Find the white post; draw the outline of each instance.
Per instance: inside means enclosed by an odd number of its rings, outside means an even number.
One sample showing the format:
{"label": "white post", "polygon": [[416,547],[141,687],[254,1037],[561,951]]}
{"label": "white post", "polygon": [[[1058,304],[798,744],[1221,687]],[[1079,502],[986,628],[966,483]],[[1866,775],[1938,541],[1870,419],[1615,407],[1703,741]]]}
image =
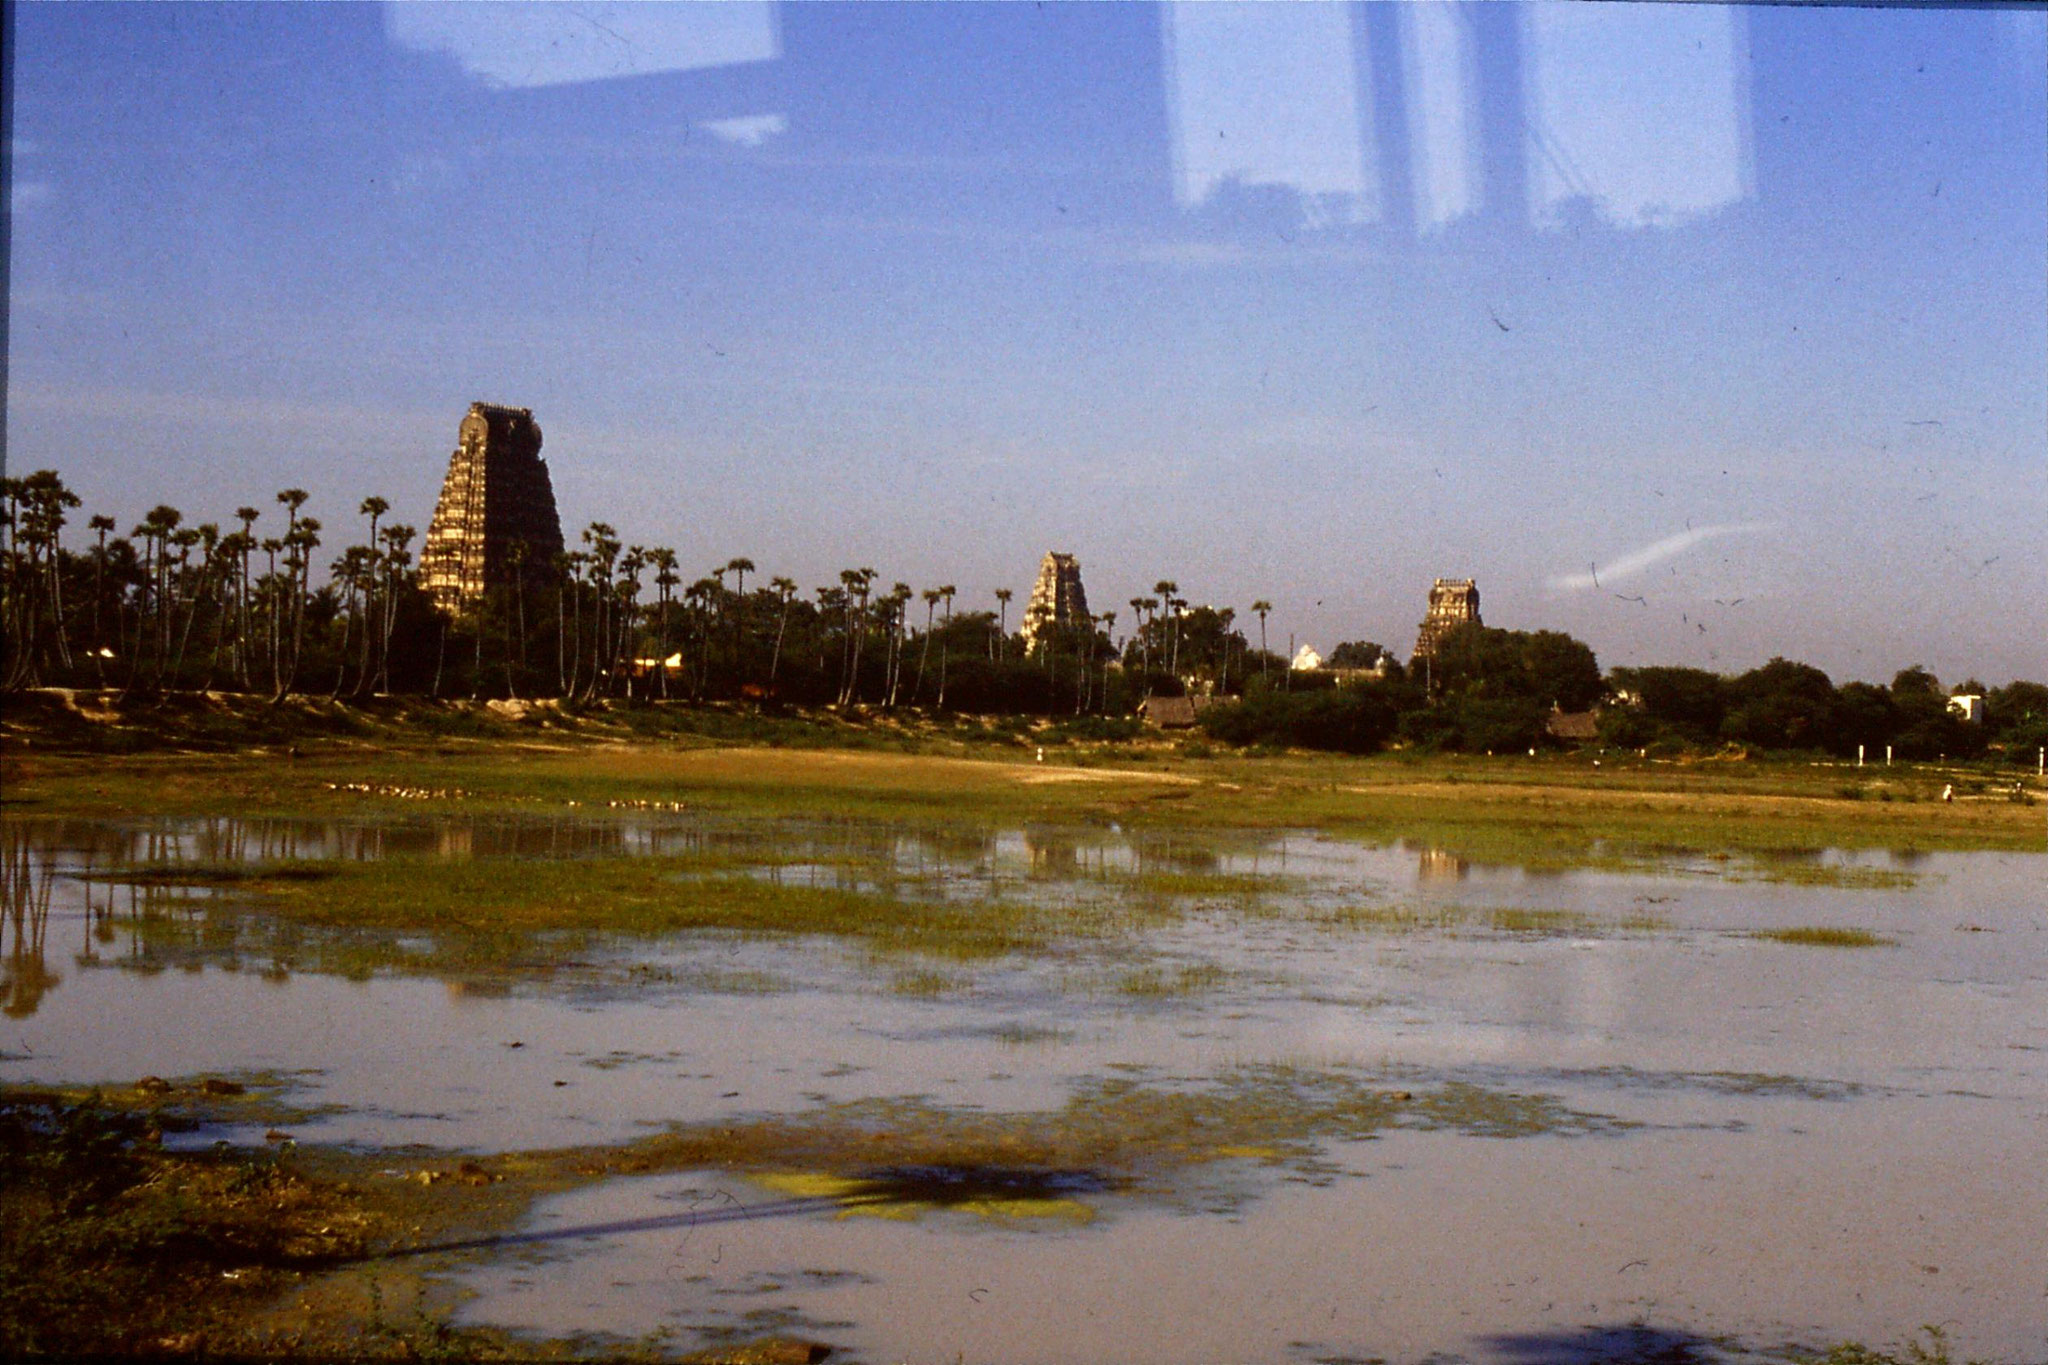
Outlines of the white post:
{"label": "white post", "polygon": [[2037,749],[2037,776],[2048,775],[2048,746]]}
{"label": "white post", "polygon": [[1859,742],[1858,751],[1857,765],[1860,769],[1864,764],[1865,746]]}
{"label": "white post", "polygon": [[1893,748],[1892,744],[1887,744],[1886,749],[1886,766],[1891,766],[1892,762]]}

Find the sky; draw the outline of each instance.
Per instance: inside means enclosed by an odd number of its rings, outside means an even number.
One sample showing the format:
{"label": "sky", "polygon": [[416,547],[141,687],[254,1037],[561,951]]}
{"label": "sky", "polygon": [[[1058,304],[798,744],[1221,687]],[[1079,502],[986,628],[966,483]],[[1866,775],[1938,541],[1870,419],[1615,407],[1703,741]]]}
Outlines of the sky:
{"label": "sky", "polygon": [[2048,12],[1623,4],[733,4],[24,4],[15,11],[6,471],[50,468],[124,529],[159,502],[216,523],[299,486],[336,554],[372,494],[423,531],[465,408],[476,399],[533,408],[569,540],[597,520],[704,573],[738,555],[811,588],[861,565],[919,589],[955,583],[963,610],[1026,591],[1046,550],[1077,554],[1092,604],[1131,626],[1130,599],[1171,578],[1190,601],[1236,608],[1269,599],[1271,644],[1376,640],[1407,656],[1434,576],[1477,579],[1488,625],[1570,631],[1610,666],[1673,662],[1734,673],[1781,655],[1877,682],[1918,663],[1950,682],[2048,675]]}

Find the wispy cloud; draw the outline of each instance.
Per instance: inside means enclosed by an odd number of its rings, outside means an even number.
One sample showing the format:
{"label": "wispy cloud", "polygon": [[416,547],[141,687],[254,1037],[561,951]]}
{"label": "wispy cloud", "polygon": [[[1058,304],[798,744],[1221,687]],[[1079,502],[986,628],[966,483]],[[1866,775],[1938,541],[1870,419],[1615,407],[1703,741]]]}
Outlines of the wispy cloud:
{"label": "wispy cloud", "polygon": [[786,117],[778,112],[729,118],[702,122],[699,126],[720,140],[736,145],[752,148],[763,146],[771,137],[779,136],[787,131],[788,125]]}
{"label": "wispy cloud", "polygon": [[1549,580],[1549,587],[1563,591],[1578,591],[1614,585],[1707,541],[1727,536],[1759,533],[1775,529],[1775,523],[1751,522],[1694,527],[1659,540],[1611,561],[1605,565],[1591,565],[1586,572],[1555,576]]}

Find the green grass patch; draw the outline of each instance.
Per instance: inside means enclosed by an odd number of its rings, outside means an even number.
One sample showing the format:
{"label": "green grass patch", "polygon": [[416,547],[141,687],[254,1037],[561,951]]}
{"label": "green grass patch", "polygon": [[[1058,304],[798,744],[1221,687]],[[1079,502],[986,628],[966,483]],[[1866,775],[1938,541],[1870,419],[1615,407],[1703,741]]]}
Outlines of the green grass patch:
{"label": "green grass patch", "polygon": [[1362,1140],[1399,1127],[1501,1138],[1615,1132],[1634,1126],[1625,1121],[1569,1108],[1551,1095],[1510,1091],[1455,1081],[1410,1088],[1352,1069],[1263,1064],[1233,1068],[1201,1084],[1164,1083],[1145,1071],[1083,1079],[1058,1109],[1020,1112],[949,1108],[918,1098],[862,1099],[788,1115],[690,1125],[618,1148],[564,1153],[559,1159],[625,1173],[699,1169],[818,1173],[847,1176],[891,1168],[1064,1172],[1089,1175],[1104,1187],[1169,1193],[1173,1172],[1254,1154],[1263,1164],[1319,1171],[1324,1143]]}
{"label": "green grass patch", "polygon": [[[1598,769],[1573,761],[1394,755],[1358,758],[1329,755],[1186,757],[1167,742],[1121,745],[1144,763],[1111,765],[1094,749],[1088,764],[1031,762],[1031,753],[943,739],[943,727],[915,742],[931,753],[858,747],[853,740],[898,732],[812,717],[788,733],[759,736],[668,738],[597,746],[542,736],[404,744],[354,740],[287,758],[274,754],[79,756],[12,750],[0,757],[9,805],[18,810],[80,815],[195,814],[366,815],[456,807],[478,812],[683,806],[695,812],[916,821],[935,824],[1121,824],[1130,828],[1317,828],[1380,842],[1398,838],[1484,861],[1558,867],[1636,863],[1625,850],[1638,847],[1750,851],[1824,847],[2039,848],[2039,826],[2026,805],[2003,801],[1875,803],[1842,799],[1840,769],[1795,762],[1694,764],[1618,761]],[[1934,797],[1952,773],[1899,766],[1889,779],[1900,793]],[[714,709],[701,718],[702,727],[747,726],[756,722]],[[411,799],[379,794],[389,788],[459,796]]]}
{"label": "green grass patch", "polygon": [[1798,926],[1783,928],[1753,931],[1751,937],[1794,945],[1835,948],[1867,948],[1896,946],[1898,941],[1864,929],[1821,926]]}
{"label": "green grass patch", "polygon": [[1515,907],[1502,907],[1485,911],[1487,921],[1495,931],[1527,935],[1554,935],[1583,931],[1596,925],[1597,921],[1586,915],[1575,912]]}
{"label": "green grass patch", "polygon": [[899,972],[890,977],[889,988],[892,993],[919,999],[935,999],[959,989],[961,983],[950,974],[927,969]]}
{"label": "green grass patch", "polygon": [[1116,980],[1116,990],[1122,995],[1143,999],[1160,999],[1184,997],[1218,989],[1228,978],[1230,973],[1224,968],[1214,963],[1198,963],[1172,968],[1149,966],[1125,972]]}

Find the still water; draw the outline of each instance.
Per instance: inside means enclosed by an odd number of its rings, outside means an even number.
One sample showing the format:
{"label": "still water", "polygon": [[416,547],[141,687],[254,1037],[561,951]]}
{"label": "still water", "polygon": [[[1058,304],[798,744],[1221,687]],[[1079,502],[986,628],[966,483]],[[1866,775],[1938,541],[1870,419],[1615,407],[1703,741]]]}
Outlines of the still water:
{"label": "still water", "polygon": [[[1042,1219],[942,1207],[890,1219],[790,1201],[756,1178],[710,1171],[610,1180],[543,1202],[526,1229],[547,1236],[453,1264],[468,1321],[695,1346],[774,1331],[824,1340],[863,1360],[1572,1360],[1900,1340],[1924,1323],[1944,1324],[1959,1352],[2017,1362],[2048,1356],[2048,855],[1806,852],[1752,862],[1670,853],[1562,872],[1474,865],[1437,850],[1292,833],[1135,835],[1112,829],[939,830],[856,823],[632,820],[7,823],[0,1079],[70,1084],[205,1074],[270,1077],[306,1112],[298,1140],[478,1152],[626,1141],[672,1125],[751,1121],[869,1099],[909,1100],[983,1118],[1048,1114],[1108,1078],[1167,1091],[1228,1089],[1250,1074],[1541,1097],[1582,1119],[1505,1137],[1458,1125],[1299,1133],[1314,1161],[1222,1160],[1083,1191]],[[708,851],[759,863],[755,876],[959,901],[1177,895],[1180,914],[1024,957],[934,965],[832,940],[714,934],[578,942],[567,963],[537,944],[526,971],[350,969],[333,945],[283,935],[230,887],[104,881],[110,867],[390,856],[604,858]],[[1791,927],[1864,931],[1882,946],[1832,949],[1760,936]],[[597,1229],[668,1214],[633,1233]]]}

